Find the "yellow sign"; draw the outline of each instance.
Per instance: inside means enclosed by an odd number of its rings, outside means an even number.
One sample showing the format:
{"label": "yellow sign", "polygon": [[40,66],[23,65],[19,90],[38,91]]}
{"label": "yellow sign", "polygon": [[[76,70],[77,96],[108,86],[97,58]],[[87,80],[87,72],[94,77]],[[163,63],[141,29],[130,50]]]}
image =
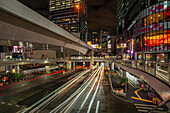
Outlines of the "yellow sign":
{"label": "yellow sign", "polygon": [[91,46],[92,42],[93,41],[87,41],[87,44]]}
{"label": "yellow sign", "polygon": [[12,72],[15,73],[15,69],[12,69]]}

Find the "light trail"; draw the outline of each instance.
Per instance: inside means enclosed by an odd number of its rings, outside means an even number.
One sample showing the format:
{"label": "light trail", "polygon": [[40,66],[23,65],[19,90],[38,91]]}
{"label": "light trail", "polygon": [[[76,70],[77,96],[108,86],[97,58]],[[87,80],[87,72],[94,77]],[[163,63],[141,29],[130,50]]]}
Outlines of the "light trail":
{"label": "light trail", "polygon": [[[63,85],[52,92],[38,101],[22,112],[23,113],[27,112],[29,110],[34,107],[35,107],[32,111],[30,112],[34,112],[39,109],[40,106],[41,107],[47,103],[48,103],[48,101],[52,100],[54,97],[58,95],[58,93],[59,93],[65,89],[65,87],[67,87],[72,84],[81,77],[90,71],[90,70],[90,69],[83,72],[78,75],[76,75],[78,76],[74,78],[69,81]],[[36,107],[34,106],[38,106]],[[39,104],[41,105],[38,105]]]}
{"label": "light trail", "polygon": [[[88,98],[92,91],[98,78],[99,77],[97,77],[89,92],[81,105],[77,113],[81,113],[80,112]],[[98,75],[99,75],[99,74],[98,73]]]}
{"label": "light trail", "polygon": [[[100,68],[98,68],[98,69],[94,71],[85,83],[81,85],[79,89],[77,90],[75,91],[77,92],[75,92],[66,100],[51,111],[50,113],[55,113],[59,111],[62,107],[63,106],[66,104],[67,104],[65,108],[61,109],[63,110],[59,112],[67,112],[71,107],[77,100],[86,89],[93,80],[97,73],[99,72]],[[73,100],[70,102],[68,101]]]}
{"label": "light trail", "polygon": [[87,113],[90,113],[91,108],[94,101],[96,95],[99,88],[99,84],[100,86],[101,79],[103,75],[103,69],[104,67],[102,65],[102,72],[101,70],[99,81],[97,87],[95,91],[95,93],[94,93],[89,105]]}

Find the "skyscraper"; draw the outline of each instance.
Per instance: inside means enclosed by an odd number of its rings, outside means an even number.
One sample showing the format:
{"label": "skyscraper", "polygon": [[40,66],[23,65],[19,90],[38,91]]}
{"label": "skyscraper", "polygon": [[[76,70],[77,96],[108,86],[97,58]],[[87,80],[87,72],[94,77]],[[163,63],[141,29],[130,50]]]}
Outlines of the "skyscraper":
{"label": "skyscraper", "polygon": [[86,0],[50,0],[50,16],[49,16],[51,21],[55,23],[57,25],[71,33],[76,36],[80,38],[81,40],[86,41],[87,41],[87,15]]}

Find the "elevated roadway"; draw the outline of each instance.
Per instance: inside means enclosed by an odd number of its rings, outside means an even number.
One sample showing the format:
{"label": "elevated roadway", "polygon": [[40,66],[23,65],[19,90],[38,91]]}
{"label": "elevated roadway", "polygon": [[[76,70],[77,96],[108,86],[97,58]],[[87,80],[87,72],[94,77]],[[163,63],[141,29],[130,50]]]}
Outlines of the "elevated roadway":
{"label": "elevated roadway", "polygon": [[74,50],[83,53],[81,54],[86,54],[88,51],[92,49],[92,47],[88,45],[84,42],[70,33],[64,30],[47,19],[32,10],[19,2],[16,0],[1,0],[0,3],[0,40],[4,40],[8,41],[4,43],[8,43],[9,39],[12,42],[10,43],[22,41],[32,43],[33,45],[40,44],[46,44],[54,46],[61,48],[62,47]]}

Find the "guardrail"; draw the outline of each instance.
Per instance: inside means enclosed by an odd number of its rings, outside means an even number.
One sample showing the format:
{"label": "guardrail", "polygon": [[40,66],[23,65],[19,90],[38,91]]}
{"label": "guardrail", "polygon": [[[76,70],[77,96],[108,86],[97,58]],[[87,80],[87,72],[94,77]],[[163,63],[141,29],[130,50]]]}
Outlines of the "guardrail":
{"label": "guardrail", "polygon": [[170,85],[170,63],[162,62],[153,61],[143,60],[113,60],[117,63],[127,66],[137,69],[141,70],[150,74],[167,83]]}

